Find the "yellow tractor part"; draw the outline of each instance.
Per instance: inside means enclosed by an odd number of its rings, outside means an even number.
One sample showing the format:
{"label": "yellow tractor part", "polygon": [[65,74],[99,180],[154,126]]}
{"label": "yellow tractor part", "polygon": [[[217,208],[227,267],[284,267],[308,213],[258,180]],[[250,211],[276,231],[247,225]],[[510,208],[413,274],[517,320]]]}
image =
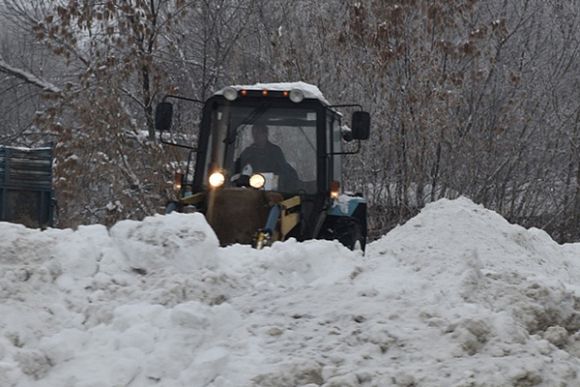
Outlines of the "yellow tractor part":
{"label": "yellow tractor part", "polygon": [[288,234],[300,221],[300,208],[301,200],[300,196],[294,196],[290,198],[281,202],[280,205],[282,209],[280,217],[280,226],[281,240],[285,240]]}
{"label": "yellow tractor part", "polygon": [[281,241],[285,240],[288,234],[297,226],[300,221],[300,210],[299,212],[301,201],[300,196],[294,196],[275,204],[271,207],[267,222],[265,227],[257,231],[255,238],[254,246],[258,249],[271,245],[275,241]]}

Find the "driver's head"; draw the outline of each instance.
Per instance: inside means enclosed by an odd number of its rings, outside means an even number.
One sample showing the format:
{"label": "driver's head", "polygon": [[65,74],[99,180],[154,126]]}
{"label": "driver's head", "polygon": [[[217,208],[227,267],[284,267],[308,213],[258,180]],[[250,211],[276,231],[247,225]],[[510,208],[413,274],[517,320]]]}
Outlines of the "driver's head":
{"label": "driver's head", "polygon": [[266,125],[262,124],[257,124],[252,127],[252,134],[254,141],[254,142],[257,146],[261,148],[265,146],[267,144],[268,140],[268,128]]}

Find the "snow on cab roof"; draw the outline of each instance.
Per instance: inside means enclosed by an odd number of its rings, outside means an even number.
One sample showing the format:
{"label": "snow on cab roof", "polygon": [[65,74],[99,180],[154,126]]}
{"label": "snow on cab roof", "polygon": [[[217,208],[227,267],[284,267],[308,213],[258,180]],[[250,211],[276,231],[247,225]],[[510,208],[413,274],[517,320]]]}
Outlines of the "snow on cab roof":
{"label": "snow on cab roof", "polygon": [[[300,81],[296,82],[265,83],[258,83],[251,85],[233,85],[227,87],[232,87],[238,91],[243,89],[250,90],[261,90],[266,89],[272,91],[280,91],[298,89],[302,91],[306,99],[317,99],[326,104],[330,105],[317,86]],[[215,95],[223,95],[224,88],[215,93]]]}

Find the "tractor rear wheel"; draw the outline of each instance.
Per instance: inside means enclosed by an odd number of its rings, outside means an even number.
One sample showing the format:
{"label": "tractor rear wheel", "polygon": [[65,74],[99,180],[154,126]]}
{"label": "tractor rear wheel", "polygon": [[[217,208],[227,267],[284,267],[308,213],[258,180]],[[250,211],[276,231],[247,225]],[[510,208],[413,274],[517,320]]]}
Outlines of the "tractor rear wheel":
{"label": "tractor rear wheel", "polygon": [[179,210],[179,206],[177,202],[168,202],[165,208],[165,214],[169,214],[173,212],[175,212]]}

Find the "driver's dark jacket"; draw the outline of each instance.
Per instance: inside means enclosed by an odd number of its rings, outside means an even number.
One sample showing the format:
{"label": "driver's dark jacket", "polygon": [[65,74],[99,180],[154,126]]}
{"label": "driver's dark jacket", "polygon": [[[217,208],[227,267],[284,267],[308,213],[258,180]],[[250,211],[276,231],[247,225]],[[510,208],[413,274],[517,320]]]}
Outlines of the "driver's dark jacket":
{"label": "driver's dark jacket", "polygon": [[252,168],[252,172],[272,172],[282,177],[286,180],[293,180],[297,179],[297,172],[288,164],[280,147],[270,142],[267,142],[264,147],[259,147],[255,144],[251,145],[244,150],[236,161],[235,168],[236,172],[241,172],[245,166],[249,164]]}

